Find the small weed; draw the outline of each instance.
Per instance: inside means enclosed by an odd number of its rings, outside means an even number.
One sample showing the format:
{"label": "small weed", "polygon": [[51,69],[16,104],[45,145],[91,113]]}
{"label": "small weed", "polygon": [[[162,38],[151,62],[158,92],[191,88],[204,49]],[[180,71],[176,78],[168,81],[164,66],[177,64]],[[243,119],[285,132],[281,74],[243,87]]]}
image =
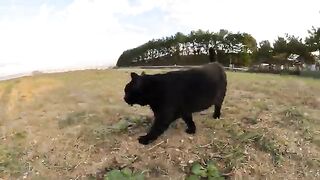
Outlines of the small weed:
{"label": "small weed", "polygon": [[192,174],[185,179],[187,180],[200,180],[201,178],[205,178],[211,180],[223,180],[225,179],[221,174],[215,164],[211,161],[209,162],[208,162],[206,166],[202,166],[201,164],[197,162],[193,164],[191,168],[191,172]]}
{"label": "small weed", "polygon": [[253,107],[255,108],[252,108],[251,113],[251,114],[247,116],[249,117],[247,117],[242,118],[248,123],[253,125],[258,124],[259,121],[259,117],[262,112],[265,111],[269,110],[269,108],[265,102],[261,101],[257,101],[253,103]]}
{"label": "small weed", "polygon": [[58,124],[60,128],[64,128],[70,126],[77,125],[81,123],[86,124],[92,124],[96,123],[97,124],[101,124],[103,121],[100,115],[96,112],[80,111],[76,111],[78,112],[73,112],[66,115],[65,117],[58,120]]}
{"label": "small weed", "polygon": [[291,129],[292,128],[299,131],[302,138],[303,138],[307,141],[309,141],[313,142],[313,139],[317,138],[315,131],[318,127],[317,126],[316,121],[313,120],[308,118],[301,113],[302,112],[295,108],[291,108],[282,112],[284,122],[281,122],[282,125],[285,126],[291,125]]}
{"label": "small weed", "polygon": [[258,132],[252,131],[248,131],[244,133],[239,136],[239,140],[242,142],[253,142],[257,141],[262,138],[262,134]]}
{"label": "small weed", "polygon": [[261,111],[269,110],[269,108],[267,104],[263,101],[259,100],[259,101],[254,102],[253,106],[257,108]]}
{"label": "small weed", "polygon": [[18,140],[16,141],[20,140],[24,140],[26,138],[27,134],[27,132],[25,131],[21,131],[23,132],[18,132],[14,134],[14,137],[13,135],[14,140]]}
{"label": "small weed", "polygon": [[130,124],[130,122],[125,119],[121,119],[121,120],[114,124],[106,128],[113,132],[119,132],[126,131],[128,128]]}
{"label": "small weed", "polygon": [[232,124],[228,125],[230,124],[225,124],[224,127],[229,134],[230,134],[233,139],[235,139],[240,135],[242,134],[243,130],[238,124]]}
{"label": "small weed", "polygon": [[144,125],[149,123],[151,120],[149,117],[145,116],[128,116],[130,117],[125,117],[126,120],[132,124],[134,124],[136,126]]}
{"label": "small weed", "polygon": [[245,154],[244,153],[244,148],[240,146],[236,146],[238,147],[229,147],[232,149],[224,156],[226,163],[226,170],[229,171],[230,171],[235,167],[244,161]]}
{"label": "small weed", "polygon": [[19,176],[22,172],[24,168],[23,167],[19,160],[20,153],[19,148],[15,147],[16,148],[9,148],[1,145],[0,148],[0,173],[13,175],[14,176]]}
{"label": "small weed", "polygon": [[238,139],[242,142],[249,143],[254,143],[260,149],[263,151],[271,154],[273,159],[274,164],[279,164],[282,159],[282,156],[280,151],[278,147],[275,142],[264,136],[261,132],[253,131],[247,131],[240,135]]}
{"label": "small weed", "polygon": [[140,126],[149,124],[150,123],[150,119],[148,117],[144,116],[128,116],[130,117],[125,117],[121,119],[117,123],[110,126],[108,128],[112,130],[112,132],[120,132]]}
{"label": "small weed", "polygon": [[128,117],[120,118],[120,120],[119,121],[115,123],[110,125],[106,125],[101,122],[102,123],[91,123],[91,125],[88,125],[83,128],[80,134],[86,138],[102,140],[104,140],[112,134],[115,133],[119,133],[128,131],[128,130],[145,124],[149,122],[149,118],[142,116],[131,116],[133,117]]}
{"label": "small weed", "polygon": [[261,137],[255,141],[256,143],[262,150],[271,154],[273,159],[273,163],[276,165],[278,165],[282,160],[282,156],[280,151],[279,150],[279,149],[274,141],[271,141],[271,140],[264,137]]}
{"label": "small weed", "polygon": [[285,109],[287,110],[283,111],[284,116],[286,120],[288,120],[300,122],[304,117],[302,113],[296,108],[292,107],[294,108]]}
{"label": "small weed", "polygon": [[248,123],[254,125],[259,123],[257,122],[259,122],[257,117],[256,116],[252,116],[250,117],[245,117],[244,120],[246,120]]}
{"label": "small weed", "polygon": [[65,118],[60,119],[58,122],[59,127],[62,128],[73,125],[80,123],[86,119],[87,117],[88,119],[87,114],[87,112],[83,111],[79,111],[81,112],[73,112],[69,114],[67,114]]}
{"label": "small weed", "polygon": [[144,174],[141,172],[134,172],[130,169],[129,168],[125,168],[121,170],[116,169],[108,172],[104,175],[104,180],[144,180]]}

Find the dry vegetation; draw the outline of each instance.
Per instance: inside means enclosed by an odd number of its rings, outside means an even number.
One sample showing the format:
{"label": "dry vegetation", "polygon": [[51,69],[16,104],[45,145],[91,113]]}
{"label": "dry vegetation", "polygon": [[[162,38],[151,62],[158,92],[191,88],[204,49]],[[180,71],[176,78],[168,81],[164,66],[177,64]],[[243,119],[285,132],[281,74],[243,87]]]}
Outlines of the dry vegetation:
{"label": "dry vegetation", "polygon": [[[0,179],[101,179],[109,170],[119,169],[125,174],[129,172],[138,176],[142,174],[146,179],[184,179],[189,177],[197,179],[201,175],[195,175],[197,171],[207,176],[212,168],[216,166],[222,178],[233,179],[320,179],[320,80],[290,76],[238,73],[228,72],[228,91],[222,111],[222,119],[214,121],[211,117],[212,109],[193,115],[199,131],[193,136],[184,132],[185,126],[180,119],[155,142],[147,146],[138,145],[137,137],[145,133],[152,120],[151,111],[146,107],[130,107],[123,102],[123,87],[129,79],[129,69],[99,71],[93,70],[53,74],[44,74],[0,82]],[[161,70],[149,70],[148,73],[154,73]],[[209,162],[215,162],[212,167]]]}

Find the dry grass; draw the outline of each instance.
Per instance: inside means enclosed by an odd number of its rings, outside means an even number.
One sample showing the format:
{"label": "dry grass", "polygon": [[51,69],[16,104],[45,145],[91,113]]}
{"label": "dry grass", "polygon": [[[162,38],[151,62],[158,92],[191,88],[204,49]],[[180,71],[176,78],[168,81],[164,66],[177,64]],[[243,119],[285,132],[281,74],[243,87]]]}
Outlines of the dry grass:
{"label": "dry grass", "polygon": [[[210,119],[213,107],[201,113],[193,114],[199,131],[193,136],[189,135],[184,132],[185,125],[180,120],[167,131],[153,144],[146,146],[138,144],[137,137],[145,133],[152,120],[152,114],[148,108],[136,106],[130,107],[123,102],[123,87],[129,79],[129,69],[99,71],[93,70],[53,74],[45,74],[0,82],[0,178],[7,179],[25,178],[31,179],[80,179],[101,178],[108,170],[129,168],[135,172],[142,172],[147,179],[183,179],[191,174],[191,165],[198,161],[205,168],[208,161],[214,161],[222,175],[227,178],[236,179],[320,179],[320,95],[320,81],[312,79],[289,76],[237,73],[228,72],[228,91],[222,112],[223,118],[219,120]],[[148,70],[148,73],[155,73],[161,70]]]}

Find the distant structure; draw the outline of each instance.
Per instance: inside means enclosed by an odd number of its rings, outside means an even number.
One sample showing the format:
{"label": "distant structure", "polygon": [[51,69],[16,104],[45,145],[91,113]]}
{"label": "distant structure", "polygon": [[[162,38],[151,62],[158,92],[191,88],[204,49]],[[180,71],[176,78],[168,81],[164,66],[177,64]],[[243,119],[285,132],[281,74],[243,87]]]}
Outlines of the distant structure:
{"label": "distant structure", "polygon": [[210,47],[209,50],[209,56],[210,62],[216,62],[217,61],[216,58],[216,53],[213,47]]}

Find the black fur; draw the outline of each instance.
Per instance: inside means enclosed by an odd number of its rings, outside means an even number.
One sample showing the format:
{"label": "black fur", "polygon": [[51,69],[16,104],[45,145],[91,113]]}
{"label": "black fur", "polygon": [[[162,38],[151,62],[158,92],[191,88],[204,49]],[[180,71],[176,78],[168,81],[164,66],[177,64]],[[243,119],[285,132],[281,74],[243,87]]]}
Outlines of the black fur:
{"label": "black fur", "polygon": [[135,73],[131,73],[131,81],[125,86],[125,95],[124,99],[129,105],[138,104],[144,106],[149,105],[154,113],[155,120],[148,134],[139,138],[139,142],[142,144],[149,144],[160,136],[169,126],[172,122],[179,118],[183,119],[187,126],[186,132],[193,135],[196,131],[196,127],[192,119],[192,113],[201,111],[206,109],[215,104],[215,110],[213,114],[213,118],[220,118],[220,111],[225,96],[227,83],[226,75],[223,67],[217,63],[210,63],[200,68],[196,68],[188,70],[168,72],[164,74],[146,75],[145,74],[139,75]]}

